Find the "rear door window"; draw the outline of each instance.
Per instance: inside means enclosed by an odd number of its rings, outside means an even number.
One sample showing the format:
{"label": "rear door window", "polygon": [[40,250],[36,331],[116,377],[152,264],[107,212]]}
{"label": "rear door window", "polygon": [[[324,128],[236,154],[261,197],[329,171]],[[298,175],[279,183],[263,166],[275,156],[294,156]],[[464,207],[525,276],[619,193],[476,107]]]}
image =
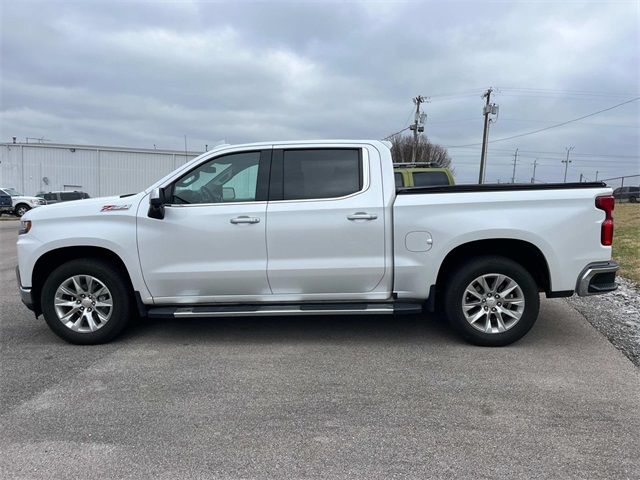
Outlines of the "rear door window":
{"label": "rear door window", "polygon": [[283,176],[282,195],[284,200],[338,198],[361,191],[363,184],[362,161],[359,149],[302,149],[298,150],[284,150],[283,155]]}

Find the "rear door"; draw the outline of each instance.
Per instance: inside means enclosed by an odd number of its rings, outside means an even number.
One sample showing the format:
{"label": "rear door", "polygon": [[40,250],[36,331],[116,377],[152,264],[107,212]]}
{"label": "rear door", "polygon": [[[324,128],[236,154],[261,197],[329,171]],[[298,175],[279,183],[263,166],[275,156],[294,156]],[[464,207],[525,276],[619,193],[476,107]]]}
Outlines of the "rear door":
{"label": "rear door", "polygon": [[273,156],[269,201],[267,209],[267,224],[268,280],[274,295],[293,295],[302,300],[320,297],[324,299],[356,298],[375,289],[385,274],[385,241],[383,195],[381,178],[371,178],[381,176],[379,165],[372,169],[370,154],[366,148],[346,147],[342,148],[310,147],[301,148],[286,147],[274,149]]}

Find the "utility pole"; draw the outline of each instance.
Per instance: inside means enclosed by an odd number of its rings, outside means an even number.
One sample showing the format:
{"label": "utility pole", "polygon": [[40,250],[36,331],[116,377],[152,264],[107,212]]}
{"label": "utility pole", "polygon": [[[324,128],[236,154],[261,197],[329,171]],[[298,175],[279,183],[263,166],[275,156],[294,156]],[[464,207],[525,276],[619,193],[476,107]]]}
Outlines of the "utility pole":
{"label": "utility pole", "polygon": [[579,183],[582,183],[583,179],[583,173],[580,173],[580,176]]}
{"label": "utility pole", "polygon": [[481,184],[484,182],[486,167],[486,157],[488,138],[488,131],[490,122],[489,115],[497,113],[497,105],[490,103],[490,99],[493,89],[489,88],[483,95],[482,98],[486,98],[486,102],[483,111],[484,118],[483,135],[482,147],[480,164],[479,177],[478,183]]}
{"label": "utility pole", "polygon": [[531,180],[532,185],[534,182],[535,184],[535,175],[536,171],[537,163],[538,158],[537,157],[534,161],[533,166],[533,174]]}
{"label": "utility pole", "polygon": [[569,158],[570,152],[576,147],[572,146],[571,147],[567,147],[565,148],[567,153],[566,160],[562,160],[561,163],[565,163],[564,182],[566,184],[568,165],[573,161],[569,160]]}
{"label": "utility pole", "polygon": [[516,164],[517,164],[518,148],[516,148],[514,155],[513,168],[512,179],[511,183],[514,184],[515,182]]}
{"label": "utility pole", "polygon": [[424,119],[426,118],[426,114],[422,114],[420,111],[420,105],[428,100],[424,96],[419,95],[412,99],[415,105],[416,105],[416,109],[414,123],[409,127],[413,132],[414,141],[412,151],[411,163],[415,163],[416,161],[418,140],[418,132],[424,132]]}
{"label": "utility pole", "polygon": [[599,171],[596,171],[595,176],[595,180],[597,183]]}

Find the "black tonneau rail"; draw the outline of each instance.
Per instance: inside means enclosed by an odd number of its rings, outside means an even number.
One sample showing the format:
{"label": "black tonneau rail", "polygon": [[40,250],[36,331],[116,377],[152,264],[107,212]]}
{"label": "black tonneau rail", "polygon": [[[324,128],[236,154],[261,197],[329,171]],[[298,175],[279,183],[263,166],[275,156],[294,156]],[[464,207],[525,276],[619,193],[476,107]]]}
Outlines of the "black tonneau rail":
{"label": "black tonneau rail", "polygon": [[592,188],[602,188],[607,186],[604,182],[574,182],[570,183],[556,183],[534,184],[484,184],[480,185],[474,184],[452,185],[425,187],[398,187],[396,191],[398,195],[407,194],[451,193],[476,192],[510,191],[529,190],[548,190],[569,189]]}

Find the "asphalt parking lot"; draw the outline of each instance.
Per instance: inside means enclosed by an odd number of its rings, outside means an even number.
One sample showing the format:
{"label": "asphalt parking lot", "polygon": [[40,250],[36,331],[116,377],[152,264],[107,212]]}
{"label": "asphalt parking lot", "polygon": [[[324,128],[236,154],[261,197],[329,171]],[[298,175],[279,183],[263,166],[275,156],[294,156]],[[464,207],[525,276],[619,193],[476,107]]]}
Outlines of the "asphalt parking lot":
{"label": "asphalt parking lot", "polygon": [[543,300],[539,322],[521,342],[506,348],[488,349],[463,344],[435,317],[325,317],[156,321],[138,321],[120,340],[104,346],[82,347],[65,344],[19,303],[14,276],[17,221],[1,221],[0,226],[0,336],[1,346],[0,477],[7,478],[307,479],[312,478],[640,478],[640,378],[638,369],[564,300]]}

